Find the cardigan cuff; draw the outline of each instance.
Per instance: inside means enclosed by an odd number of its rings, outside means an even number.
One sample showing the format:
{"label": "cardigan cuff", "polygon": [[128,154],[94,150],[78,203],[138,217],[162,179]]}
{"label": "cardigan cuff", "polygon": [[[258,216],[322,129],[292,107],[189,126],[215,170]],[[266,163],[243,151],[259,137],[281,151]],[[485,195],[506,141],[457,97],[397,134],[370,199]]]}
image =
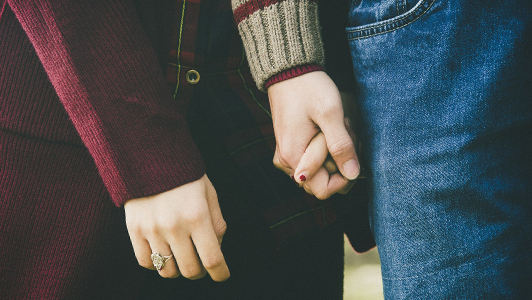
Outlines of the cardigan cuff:
{"label": "cardigan cuff", "polygon": [[265,84],[268,79],[285,70],[304,65],[324,65],[324,55],[319,24],[317,1],[313,0],[286,0],[268,1],[246,0],[232,0],[234,17],[241,35],[252,75],[259,89],[265,92]]}
{"label": "cardigan cuff", "polygon": [[266,89],[272,85],[276,83],[296,77],[301,75],[315,71],[326,71],[322,66],[313,64],[309,64],[307,65],[297,66],[293,68],[285,70],[273,76],[266,81],[265,86]]}

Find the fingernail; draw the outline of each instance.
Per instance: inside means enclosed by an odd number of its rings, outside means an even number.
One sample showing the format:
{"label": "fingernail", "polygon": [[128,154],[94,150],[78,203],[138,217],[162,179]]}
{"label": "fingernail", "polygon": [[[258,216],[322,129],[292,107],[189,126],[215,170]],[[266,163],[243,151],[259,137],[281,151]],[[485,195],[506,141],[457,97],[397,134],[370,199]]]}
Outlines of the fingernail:
{"label": "fingernail", "polygon": [[300,181],[304,182],[305,180],[306,182],[306,176],[302,174],[302,175],[299,176]]}
{"label": "fingernail", "polygon": [[347,179],[352,180],[356,179],[359,174],[359,165],[357,160],[353,159],[350,160],[343,164],[343,168],[345,175]]}
{"label": "fingernail", "polygon": [[290,176],[293,181],[297,183],[294,176],[292,175]]}

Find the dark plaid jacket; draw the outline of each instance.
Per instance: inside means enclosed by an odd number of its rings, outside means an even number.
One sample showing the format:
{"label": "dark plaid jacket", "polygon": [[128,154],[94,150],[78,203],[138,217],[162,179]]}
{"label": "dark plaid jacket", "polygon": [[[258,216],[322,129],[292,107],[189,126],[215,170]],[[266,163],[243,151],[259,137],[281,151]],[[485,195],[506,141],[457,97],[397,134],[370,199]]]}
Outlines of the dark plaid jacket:
{"label": "dark plaid jacket", "polygon": [[[176,100],[187,110],[187,119],[194,136],[207,164],[207,175],[209,175],[209,154],[214,140],[218,140],[216,160],[224,159],[232,161],[241,171],[242,179],[235,176],[234,180],[243,180],[253,196],[244,204],[252,210],[258,211],[281,245],[323,228],[341,218],[348,211],[357,210],[357,214],[349,217],[349,226],[346,230],[357,249],[363,251],[373,245],[367,226],[366,206],[361,199],[367,199],[362,187],[357,188],[348,196],[337,196],[327,201],[321,201],[307,194],[293,183],[288,176],[273,167],[272,161],[275,145],[275,141],[268,99],[266,94],[258,90],[251,77],[240,38],[233,19],[229,0],[196,1],[177,1],[174,10],[177,16],[172,21],[173,36],[168,53],[167,80],[171,86]],[[334,75],[344,81],[346,76]],[[221,195],[220,202],[227,201]],[[333,45],[337,46],[337,41],[332,41]],[[208,135],[210,141],[204,142]],[[222,189],[213,182],[218,190]],[[197,130],[198,126],[205,130]]]}

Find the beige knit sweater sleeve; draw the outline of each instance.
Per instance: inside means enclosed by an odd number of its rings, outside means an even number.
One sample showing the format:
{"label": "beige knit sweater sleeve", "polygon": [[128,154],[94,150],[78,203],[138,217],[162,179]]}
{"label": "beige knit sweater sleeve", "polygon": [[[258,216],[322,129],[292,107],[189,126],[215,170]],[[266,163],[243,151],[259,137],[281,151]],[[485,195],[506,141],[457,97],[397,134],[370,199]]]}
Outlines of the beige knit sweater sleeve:
{"label": "beige knit sweater sleeve", "polygon": [[324,65],[324,54],[318,18],[317,0],[232,0],[232,7],[234,15],[245,49],[251,71],[259,89],[264,90],[266,81],[273,76],[285,70],[304,65]]}

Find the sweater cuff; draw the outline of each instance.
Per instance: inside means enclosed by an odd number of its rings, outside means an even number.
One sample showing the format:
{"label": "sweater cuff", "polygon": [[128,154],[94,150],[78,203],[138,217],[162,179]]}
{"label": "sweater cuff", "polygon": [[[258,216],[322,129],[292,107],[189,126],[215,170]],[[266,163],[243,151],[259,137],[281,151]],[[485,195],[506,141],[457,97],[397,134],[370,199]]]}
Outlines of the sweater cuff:
{"label": "sweater cuff", "polygon": [[267,80],[264,86],[267,89],[272,85],[276,83],[290,79],[301,75],[315,71],[326,71],[321,65],[308,64],[308,65],[297,66],[287,70],[282,71],[279,73],[273,76]]}
{"label": "sweater cuff", "polygon": [[234,17],[244,44],[251,72],[259,89],[265,92],[265,84],[268,79],[285,70],[304,65],[324,65],[324,54],[318,18],[318,5],[316,0],[278,0],[274,1],[252,0],[232,0]]}

